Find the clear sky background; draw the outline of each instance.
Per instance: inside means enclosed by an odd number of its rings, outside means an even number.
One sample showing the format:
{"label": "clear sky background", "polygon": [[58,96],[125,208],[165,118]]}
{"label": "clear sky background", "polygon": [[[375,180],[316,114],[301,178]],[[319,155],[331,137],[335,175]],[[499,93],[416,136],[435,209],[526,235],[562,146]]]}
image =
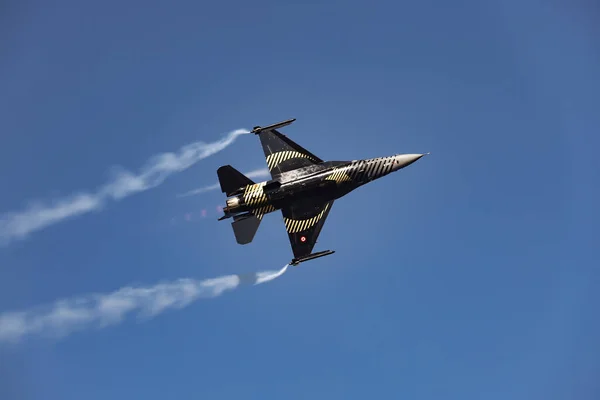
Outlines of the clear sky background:
{"label": "clear sky background", "polygon": [[[0,6],[0,215],[84,191],[93,191],[111,179],[115,165],[136,173],[154,154],[175,151],[194,141],[214,142],[235,129],[298,118],[284,133],[323,159],[345,160],[430,151],[431,155],[405,169],[357,190],[334,204],[315,250],[334,249],[336,254],[309,262],[262,286],[247,287],[139,322],[133,315],[106,329],[86,329],[58,340],[32,335],[15,344],[0,345],[0,399],[7,399],[314,399],[600,399],[600,348],[598,246],[600,87],[600,9],[591,1],[337,1],[169,2],[7,1]],[[128,285],[150,285],[185,277],[202,279],[281,267],[293,257],[280,213],[269,214],[250,246],[237,245],[229,222],[216,222],[224,197],[218,190],[180,199],[177,194],[216,182],[216,168],[227,163],[245,172],[267,166],[257,137],[246,135],[230,147],[169,178],[156,188],[105,204],[101,210],[62,222],[0,247],[0,313],[23,310],[90,293],[108,293]]]}

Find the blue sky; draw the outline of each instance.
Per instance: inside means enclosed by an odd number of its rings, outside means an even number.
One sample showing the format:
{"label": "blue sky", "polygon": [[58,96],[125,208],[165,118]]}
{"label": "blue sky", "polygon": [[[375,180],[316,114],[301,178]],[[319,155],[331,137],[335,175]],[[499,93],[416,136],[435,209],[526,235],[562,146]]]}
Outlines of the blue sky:
{"label": "blue sky", "polygon": [[[489,1],[360,2],[156,2],[8,1],[0,15],[0,216],[22,211],[35,201],[47,204],[83,191],[94,192],[121,171],[139,172],[151,157],[197,141],[215,142],[232,130],[297,118],[285,133],[323,159],[342,160],[431,151],[431,155],[334,203],[316,250],[335,249],[336,254],[301,265],[269,284],[236,290],[139,322],[133,315],[110,327],[85,329],[58,340],[32,335],[17,344],[0,345],[0,399],[22,399],[309,398],[347,399],[382,398],[439,399],[595,399],[600,395],[600,325],[598,321],[598,148],[600,69],[598,10],[591,2]],[[237,246],[229,222],[216,222],[224,198],[218,190],[178,199],[177,194],[216,182],[216,168],[227,163],[245,172],[266,167],[258,139],[246,134],[229,147],[164,180],[161,185],[117,201],[108,201],[98,210],[58,223],[0,247],[0,314],[51,304],[56,300],[94,293],[109,293],[129,285],[149,286],[188,277],[198,279],[281,268],[292,256],[280,215],[268,215],[251,246]]]}

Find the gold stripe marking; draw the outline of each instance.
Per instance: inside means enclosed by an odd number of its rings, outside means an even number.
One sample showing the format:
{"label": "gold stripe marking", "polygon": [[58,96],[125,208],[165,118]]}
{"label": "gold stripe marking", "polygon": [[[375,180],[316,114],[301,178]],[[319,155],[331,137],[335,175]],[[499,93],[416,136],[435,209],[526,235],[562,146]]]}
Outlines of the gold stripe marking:
{"label": "gold stripe marking", "polygon": [[263,186],[267,183],[266,182],[262,182],[257,184],[249,185],[244,189],[244,195],[243,193],[244,202],[249,206],[254,206],[261,205],[268,202],[266,195],[263,190]]}
{"label": "gold stripe marking", "polygon": [[325,178],[325,180],[329,180],[336,181],[336,183],[339,183],[351,180],[350,176],[346,173],[346,168],[341,168],[333,171],[330,175]]}
{"label": "gold stripe marking", "polygon": [[256,216],[258,219],[262,219],[264,215],[270,212],[274,211],[274,207],[272,205],[268,205],[266,206],[260,207],[252,212],[256,215]]}
{"label": "gold stripe marking", "polygon": [[284,220],[286,229],[289,233],[295,233],[303,231],[308,229],[315,225],[323,216],[329,207],[329,203],[327,203],[321,212],[315,216],[307,219],[299,220],[292,219],[286,218]]}
{"label": "gold stripe marking", "polygon": [[291,151],[287,150],[285,151],[281,151],[271,154],[266,157],[267,164],[269,169],[272,170],[276,166],[283,162],[293,158],[304,158],[309,159],[313,161],[317,161],[312,157],[306,154],[296,151]]}

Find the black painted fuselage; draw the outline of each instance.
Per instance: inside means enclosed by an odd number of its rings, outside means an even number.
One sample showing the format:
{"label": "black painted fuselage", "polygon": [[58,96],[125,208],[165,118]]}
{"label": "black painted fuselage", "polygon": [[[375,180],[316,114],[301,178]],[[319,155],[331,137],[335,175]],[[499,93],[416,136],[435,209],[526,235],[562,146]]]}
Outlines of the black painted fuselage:
{"label": "black painted fuselage", "polygon": [[393,156],[351,161],[328,161],[300,168],[281,174],[279,179],[261,182],[241,188],[226,201],[227,206],[223,208],[226,218],[245,213],[252,212],[264,215],[294,204],[310,207],[311,203],[317,206],[342,197],[359,187],[387,175],[412,163],[420,158],[421,154],[410,155],[402,154]]}
{"label": "black painted fuselage", "polygon": [[217,171],[222,192],[227,195],[226,205],[223,209],[224,214],[219,220],[233,218],[232,227],[238,244],[247,244],[252,241],[264,215],[281,209],[281,211],[294,256],[292,265],[334,253],[330,250],[313,253],[313,248],[334,202],[357,188],[407,166],[421,158],[424,154],[401,154],[385,157],[348,161],[325,161],[276,130],[292,123],[293,119],[263,128],[255,127],[252,132],[259,136],[271,178],[271,180],[256,183],[230,165],[221,166]]}

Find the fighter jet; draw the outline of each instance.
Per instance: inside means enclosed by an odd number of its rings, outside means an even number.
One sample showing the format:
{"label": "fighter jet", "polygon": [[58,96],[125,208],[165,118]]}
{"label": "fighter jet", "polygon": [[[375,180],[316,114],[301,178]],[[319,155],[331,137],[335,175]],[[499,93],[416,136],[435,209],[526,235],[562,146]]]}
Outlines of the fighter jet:
{"label": "fighter jet", "polygon": [[335,253],[331,249],[312,253],[313,249],[334,202],[359,187],[410,165],[426,154],[400,154],[384,157],[347,161],[324,161],[296,143],[277,130],[294,122],[295,118],[264,127],[256,126],[251,132],[259,136],[272,180],[256,183],[230,165],[221,166],[217,171],[222,192],[227,196],[224,214],[219,220],[233,218],[232,226],[237,243],[248,244],[252,241],[264,216],[277,210],[281,210],[294,257],[289,264],[294,265]]}

